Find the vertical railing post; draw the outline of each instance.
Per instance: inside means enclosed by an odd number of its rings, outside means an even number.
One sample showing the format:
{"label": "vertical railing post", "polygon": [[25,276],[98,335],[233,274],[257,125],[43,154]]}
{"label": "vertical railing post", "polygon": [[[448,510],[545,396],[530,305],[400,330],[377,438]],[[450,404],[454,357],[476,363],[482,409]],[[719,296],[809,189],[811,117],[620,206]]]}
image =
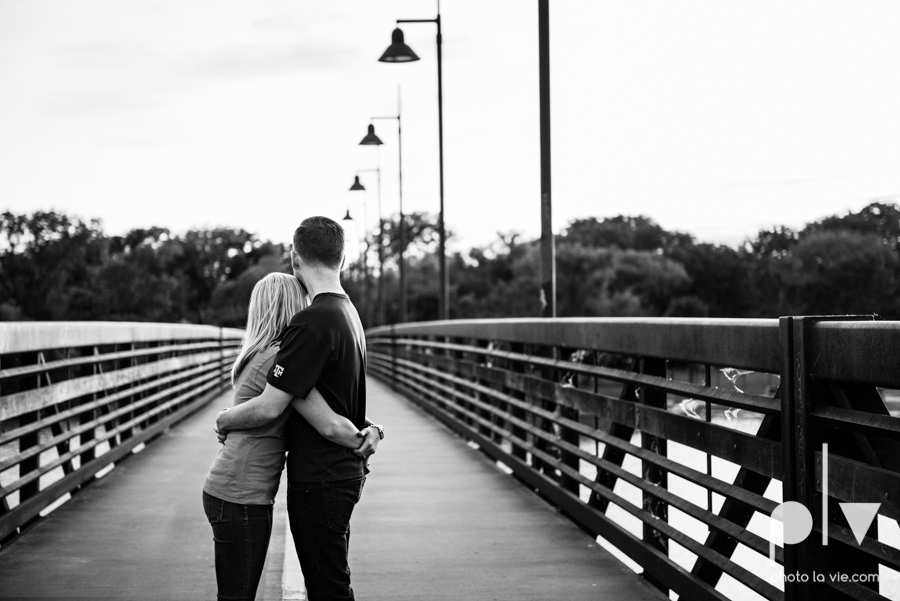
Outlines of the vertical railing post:
{"label": "vertical railing post", "polygon": [[[40,463],[40,454],[23,460],[19,464],[19,478],[23,477],[33,471],[39,469]],[[39,492],[39,485],[40,479],[38,478],[22,486],[19,490],[19,503],[22,503]],[[19,440],[19,450],[22,453],[39,444],[39,432],[35,431],[22,436]],[[20,416],[18,426],[24,426],[35,422],[40,419],[40,411],[31,411]],[[35,378],[36,387],[40,388],[40,380],[41,376],[39,373]],[[38,357],[35,353],[35,363]]]}
{"label": "vertical railing post", "polygon": [[[548,476],[555,479],[556,468],[555,463],[546,462],[537,457],[532,457],[532,463],[533,467]],[[544,398],[539,394],[534,397],[535,404],[546,411],[553,412],[557,411],[557,406],[553,399]],[[556,347],[550,346],[539,346],[535,355],[556,360],[558,355]],[[551,454],[556,450],[543,438],[532,436],[534,447],[541,451]],[[544,380],[553,383],[557,382],[557,369],[545,366],[539,369],[539,373]],[[548,419],[534,416],[534,424],[545,432],[550,433],[554,432],[554,423]]]}
{"label": "vertical railing post", "polygon": [[[643,526],[643,536],[644,544],[657,549],[664,554],[668,555],[668,539],[661,533],[646,522]],[[642,506],[656,518],[664,522],[668,520],[668,508],[666,503],[646,492],[642,492]],[[645,481],[656,485],[663,489],[667,489],[667,472],[659,467],[646,461],[642,461],[642,474]],[[640,392],[640,405],[665,409],[667,400],[667,393],[645,387],[641,387]],[[667,443],[666,439],[650,435],[641,431],[641,444],[642,448],[665,457],[667,453]],[[641,371],[643,374],[665,378],[667,375],[665,359],[643,358]],[[668,594],[668,588],[664,583],[645,573],[645,579],[650,583],[664,592]]]}
{"label": "vertical railing post", "polygon": [[[0,486],[0,516],[2,516],[10,511],[10,509],[6,491]],[[2,398],[2,383],[0,383],[0,398]],[[2,370],[2,356],[0,356],[0,370]]]}
{"label": "vertical railing post", "polygon": [[[833,387],[812,377],[811,368],[816,357],[827,349],[814,348],[813,330],[817,322],[870,320],[871,316],[782,317],[780,335],[782,340],[784,356],[782,389],[786,391],[787,402],[782,406],[782,429],[784,461],[784,501],[795,501],[807,508],[820,531],[825,528],[821,493],[817,489],[823,488],[816,452],[821,452],[823,443],[827,442],[831,450],[850,459],[866,462],[865,454],[852,434],[844,430],[818,428],[810,418],[811,412],[818,406],[836,403]],[[877,582],[867,579],[878,572],[878,561],[852,544],[848,545],[830,538],[827,547],[823,546],[821,536],[815,531],[798,544],[785,544],[785,601],[822,601],[847,597],[825,584],[820,578],[830,578],[831,572],[838,572],[843,576],[863,575],[869,577],[860,583],[867,588],[878,591]],[[829,501],[829,523],[848,528],[848,524],[835,502]],[[854,394],[861,406],[851,408],[866,411],[863,394]],[[868,535],[877,539],[877,519],[870,527]]]}
{"label": "vertical railing post", "polygon": [[[802,503],[808,507],[808,473],[802,458],[805,447],[806,421],[803,410],[805,401],[803,397],[806,391],[803,374],[803,335],[804,323],[792,317],[780,317],[779,322],[779,336],[782,354],[781,361],[782,396],[781,427],[783,466],[783,500]],[[808,544],[784,546],[785,601],[809,601],[809,583],[803,583],[798,575],[809,572]]]}
{"label": "vertical railing post", "polygon": [[[512,443],[511,454],[516,458],[526,462],[528,453],[525,448],[514,443]],[[512,406],[510,410],[511,415],[519,419],[524,421],[528,419],[526,411],[520,407]],[[509,372],[522,373],[526,371],[525,364],[518,362],[510,362],[506,368]],[[527,440],[527,434],[526,430],[514,424],[511,428],[512,435],[521,440]],[[510,343],[510,352],[524,355],[525,348],[524,344],[518,342]],[[510,391],[511,396],[524,400],[527,398],[525,392]]]}
{"label": "vertical railing post", "polygon": [[219,376],[219,384],[220,386],[224,385],[226,378],[226,373],[224,358],[224,335],[223,328],[219,326],[219,370],[218,368]]}
{"label": "vertical railing post", "polygon": [[394,325],[390,325],[390,333],[388,338],[388,342],[391,352],[391,382],[392,390],[397,391],[397,348],[398,344]]}
{"label": "vertical railing post", "polygon": [[[577,431],[560,424],[559,438],[563,441],[576,447],[580,447],[580,436]],[[578,472],[580,468],[580,460],[578,456],[559,447],[560,463]],[[580,492],[580,482],[562,472],[560,483],[562,488],[578,496]],[[578,409],[557,403],[557,412],[560,417],[578,422],[580,417]],[[572,360],[575,353],[572,349],[559,349],[559,355],[564,359]],[[577,375],[571,374],[572,386],[577,386]]]}
{"label": "vertical railing post", "polygon": [[[815,524],[819,515],[816,491],[815,447],[817,442],[822,443],[813,434],[809,418],[810,412],[815,403],[813,396],[813,383],[810,377],[808,362],[809,355],[810,331],[815,319],[808,317],[782,317],[780,321],[780,334],[783,355],[782,376],[782,386],[785,392],[782,407],[782,439],[784,467],[783,494],[784,502],[794,501],[801,504],[810,511]],[[795,544],[784,544],[785,601],[809,601],[813,599],[827,599],[833,597],[833,590],[815,583],[813,571],[827,572],[827,565],[817,565],[817,559],[824,559],[821,552],[823,548],[815,535],[811,534],[804,540]]]}

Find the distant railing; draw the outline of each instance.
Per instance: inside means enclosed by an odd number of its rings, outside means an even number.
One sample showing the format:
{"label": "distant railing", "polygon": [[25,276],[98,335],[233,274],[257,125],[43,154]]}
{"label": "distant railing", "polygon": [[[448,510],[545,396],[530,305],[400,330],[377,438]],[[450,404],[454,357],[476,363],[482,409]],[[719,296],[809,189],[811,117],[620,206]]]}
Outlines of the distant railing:
{"label": "distant railing", "polygon": [[[900,386],[900,323],[861,318],[786,317],[779,320],[606,319],[480,320],[407,324],[368,330],[369,373],[393,385],[547,498],[578,524],[636,562],[649,582],[692,601],[763,597],[767,599],[881,599],[878,581],[900,569],[900,531],[871,525],[862,544],[858,544],[837,502],[881,503],[879,513],[892,522],[900,517],[900,420],[891,416],[882,396]],[[771,515],[782,500],[802,502],[813,518],[812,532],[802,543],[781,545]],[[828,504],[821,504],[823,443],[828,443]],[[827,525],[827,546],[822,545],[823,522]]]}
{"label": "distant railing", "polygon": [[25,322],[21,323],[0,323],[0,542],[17,532],[50,506],[82,486],[145,443],[222,392],[228,381],[228,373],[243,331],[209,326],[166,324],[103,322]]}

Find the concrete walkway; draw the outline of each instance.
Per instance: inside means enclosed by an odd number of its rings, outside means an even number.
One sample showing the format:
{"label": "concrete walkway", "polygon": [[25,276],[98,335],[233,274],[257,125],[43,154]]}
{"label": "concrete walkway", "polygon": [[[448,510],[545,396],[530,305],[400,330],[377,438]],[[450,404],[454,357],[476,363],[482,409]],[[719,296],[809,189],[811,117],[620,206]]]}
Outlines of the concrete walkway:
{"label": "concrete walkway", "polygon": [[[604,599],[655,600],[665,599],[542,500],[419,409],[370,378],[370,417],[386,425],[386,439],[371,462],[372,471],[352,521],[351,564],[355,592],[359,600],[600,600]],[[0,552],[0,599],[215,599],[212,537],[200,502],[200,488],[218,446],[211,428],[214,413],[229,402],[227,395],[209,405],[76,496]],[[298,598],[299,567],[290,547],[286,553],[284,503],[282,495],[276,505],[276,526],[258,599]]]}
{"label": "concrete walkway", "polygon": [[389,388],[370,378],[370,418],[385,425],[386,437],[372,461],[362,498],[353,516],[350,561],[355,592],[359,599],[369,601],[406,600],[540,601],[555,600],[655,600],[666,599],[544,501],[415,405],[391,392]]}
{"label": "concrete walkway", "polygon": [[231,404],[230,393],[214,401],[183,422],[174,427],[68,501],[0,552],[0,599],[45,599],[200,600],[216,598],[212,534],[202,506],[201,491],[207,472],[218,446],[212,426],[215,415],[223,407]]}

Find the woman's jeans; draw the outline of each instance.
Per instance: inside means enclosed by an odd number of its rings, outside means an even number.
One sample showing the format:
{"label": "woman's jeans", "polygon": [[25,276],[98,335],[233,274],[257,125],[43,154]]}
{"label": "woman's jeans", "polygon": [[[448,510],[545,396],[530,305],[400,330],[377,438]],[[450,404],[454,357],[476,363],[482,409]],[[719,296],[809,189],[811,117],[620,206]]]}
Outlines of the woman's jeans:
{"label": "woman's jeans", "polygon": [[347,480],[312,483],[289,481],[288,496],[288,510],[291,530],[303,574],[309,601],[353,601],[354,595],[350,583],[350,572],[348,564],[348,554],[350,531],[350,519],[354,508],[361,496],[365,478]]}
{"label": "woman's jeans", "polygon": [[272,528],[273,512],[273,505],[244,505],[228,502],[203,492],[203,504],[208,519],[212,527],[215,552],[215,561],[218,590],[218,601],[232,600],[254,600],[263,569]]}

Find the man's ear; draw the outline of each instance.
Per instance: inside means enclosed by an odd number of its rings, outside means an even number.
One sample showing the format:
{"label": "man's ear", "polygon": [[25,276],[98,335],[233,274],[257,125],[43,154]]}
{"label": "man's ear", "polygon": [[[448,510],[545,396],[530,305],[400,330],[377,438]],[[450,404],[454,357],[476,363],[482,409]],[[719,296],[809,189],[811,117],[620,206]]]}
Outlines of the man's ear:
{"label": "man's ear", "polygon": [[291,261],[291,265],[292,269],[299,269],[301,260],[299,255],[296,251],[292,250],[290,252]]}

